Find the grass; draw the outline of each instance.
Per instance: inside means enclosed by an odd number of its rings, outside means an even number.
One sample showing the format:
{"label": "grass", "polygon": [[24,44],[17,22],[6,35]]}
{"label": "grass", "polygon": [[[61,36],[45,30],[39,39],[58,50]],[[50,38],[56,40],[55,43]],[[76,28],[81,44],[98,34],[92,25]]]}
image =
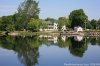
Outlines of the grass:
{"label": "grass", "polygon": [[16,31],[14,32],[18,33],[19,36],[27,36],[40,35],[51,35],[55,32],[33,32],[21,31]]}
{"label": "grass", "polygon": [[85,30],[87,31],[83,31],[86,32],[100,32],[100,30]]}

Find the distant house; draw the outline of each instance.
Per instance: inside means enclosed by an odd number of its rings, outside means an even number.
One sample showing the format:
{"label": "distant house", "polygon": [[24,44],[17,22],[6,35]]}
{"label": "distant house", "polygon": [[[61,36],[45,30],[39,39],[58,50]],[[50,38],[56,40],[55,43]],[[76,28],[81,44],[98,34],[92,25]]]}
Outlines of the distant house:
{"label": "distant house", "polygon": [[59,24],[50,22],[49,24],[48,22],[48,27],[44,29],[40,28],[40,31],[51,32],[58,31],[58,25]]}
{"label": "distant house", "polygon": [[83,28],[79,26],[78,27],[74,27],[74,31],[77,32],[83,31]]}
{"label": "distant house", "polygon": [[63,32],[67,30],[65,24],[63,27],[62,25],[61,31],[63,31]]}

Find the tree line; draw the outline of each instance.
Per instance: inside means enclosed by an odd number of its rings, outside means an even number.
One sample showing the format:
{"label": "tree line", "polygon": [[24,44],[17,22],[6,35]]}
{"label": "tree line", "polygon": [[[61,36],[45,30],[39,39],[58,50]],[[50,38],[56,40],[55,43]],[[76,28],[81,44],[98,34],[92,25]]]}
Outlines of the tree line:
{"label": "tree line", "polygon": [[43,19],[39,19],[40,8],[38,6],[39,2],[35,0],[26,0],[20,4],[17,11],[18,11],[18,12],[12,15],[6,16],[4,16],[0,17],[0,31],[22,31],[27,30],[35,32],[35,31],[39,31],[39,28],[46,28],[48,27],[47,23],[48,25],[48,22],[54,22],[58,23],[58,27],[60,31],[63,25],[64,25],[69,29],[71,28],[72,29],[77,26],[81,26],[81,27],[85,28],[85,25],[87,29],[100,29],[100,18],[99,20],[91,19],[93,20],[88,20],[88,16],[85,14],[83,9],[72,10],[74,11],[70,12],[69,18],[68,16],[68,18],[66,17],[59,17],[58,19],[50,18]]}

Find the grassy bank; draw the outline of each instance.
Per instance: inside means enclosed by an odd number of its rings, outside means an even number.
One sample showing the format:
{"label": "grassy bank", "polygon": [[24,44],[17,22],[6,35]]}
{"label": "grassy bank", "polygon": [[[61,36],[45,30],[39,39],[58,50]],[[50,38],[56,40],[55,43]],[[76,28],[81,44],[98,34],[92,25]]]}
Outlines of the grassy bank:
{"label": "grassy bank", "polygon": [[59,35],[59,32],[33,32],[21,31],[15,31],[16,34],[17,32],[19,36],[27,36],[40,35]]}
{"label": "grassy bank", "polygon": [[100,30],[86,30],[83,32],[100,32]]}

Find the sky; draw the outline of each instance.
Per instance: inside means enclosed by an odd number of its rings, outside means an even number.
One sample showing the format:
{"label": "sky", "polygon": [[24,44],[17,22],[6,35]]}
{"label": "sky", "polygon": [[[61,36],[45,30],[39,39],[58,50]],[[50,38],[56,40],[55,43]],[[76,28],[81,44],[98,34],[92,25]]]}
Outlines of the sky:
{"label": "sky", "polygon": [[[83,9],[85,13],[91,21],[91,19],[99,19],[100,17],[100,0],[39,0],[40,15],[39,13],[40,18],[44,19],[48,17],[55,18],[64,17],[62,16],[68,17],[68,15],[69,15],[71,11],[78,9]],[[0,0],[0,16],[12,15],[13,14],[18,11],[17,10],[17,9],[20,4],[21,3],[25,0]]]}

